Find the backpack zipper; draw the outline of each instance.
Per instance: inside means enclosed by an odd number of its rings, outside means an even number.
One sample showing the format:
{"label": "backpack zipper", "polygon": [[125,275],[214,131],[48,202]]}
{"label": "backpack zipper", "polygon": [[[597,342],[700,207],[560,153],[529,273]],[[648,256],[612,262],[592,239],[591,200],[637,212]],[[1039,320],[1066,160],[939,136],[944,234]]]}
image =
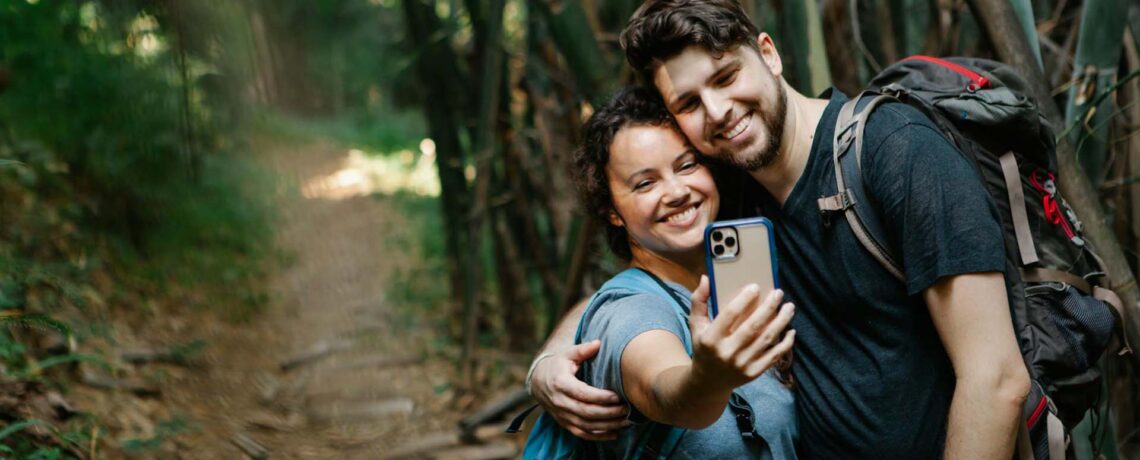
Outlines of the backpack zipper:
{"label": "backpack zipper", "polygon": [[943,59],[921,55],[916,55],[905,58],[901,61],[918,60],[940,65],[953,71],[972,81],[967,86],[967,90],[972,92],[989,86],[989,80],[985,77],[965,67]]}

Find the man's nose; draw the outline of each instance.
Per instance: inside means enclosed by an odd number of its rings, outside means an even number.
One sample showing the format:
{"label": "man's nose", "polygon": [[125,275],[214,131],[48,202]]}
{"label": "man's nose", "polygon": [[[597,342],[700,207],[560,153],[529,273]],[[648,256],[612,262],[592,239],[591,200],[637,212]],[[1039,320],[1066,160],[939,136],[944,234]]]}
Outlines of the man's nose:
{"label": "man's nose", "polygon": [[727,121],[731,107],[731,100],[721,97],[715,94],[710,93],[702,96],[702,102],[705,107],[705,112],[707,120],[710,125],[709,127],[714,130]]}

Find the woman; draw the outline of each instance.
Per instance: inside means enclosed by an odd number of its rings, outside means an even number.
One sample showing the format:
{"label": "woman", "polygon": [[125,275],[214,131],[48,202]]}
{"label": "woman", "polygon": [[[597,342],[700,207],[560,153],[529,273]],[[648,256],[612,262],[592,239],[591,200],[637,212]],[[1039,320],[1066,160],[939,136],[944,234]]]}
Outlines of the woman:
{"label": "woman", "polygon": [[[572,173],[590,215],[605,224],[610,249],[633,269],[641,270],[671,292],[635,289],[595,298],[582,320],[581,342],[600,339],[603,347],[588,367],[588,384],[616,392],[630,407],[632,428],[620,431],[617,440],[597,443],[607,457],[624,455],[644,442],[647,424],[655,423],[688,429],[670,451],[673,458],[794,458],[795,419],[792,394],[769,369],[791,351],[795,331],[783,333],[794,311],[790,303],[781,305],[782,293],[777,291],[762,299],[753,285],[722,305],[718,318],[710,320],[707,313],[708,286],[702,242],[704,226],[715,220],[722,203],[712,173],[687,143],[653,90],[625,89],[598,110],[585,125],[584,145],[575,155]],[[691,312],[686,323],[675,312],[687,310],[691,301]],[[751,423],[738,424],[738,418],[746,419],[751,412]],[[628,270],[618,277],[638,274]]]}

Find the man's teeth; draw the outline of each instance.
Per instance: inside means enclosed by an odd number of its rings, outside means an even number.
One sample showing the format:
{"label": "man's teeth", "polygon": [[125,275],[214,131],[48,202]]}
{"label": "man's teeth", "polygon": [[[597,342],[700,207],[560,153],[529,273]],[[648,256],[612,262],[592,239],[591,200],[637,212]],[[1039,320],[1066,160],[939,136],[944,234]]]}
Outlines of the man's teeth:
{"label": "man's teeth", "polygon": [[727,133],[724,134],[724,137],[728,139],[732,139],[747,129],[750,124],[751,116],[747,116],[739,121],[733,129]]}
{"label": "man's teeth", "polygon": [[667,220],[674,223],[681,222],[688,220],[696,211],[696,206],[693,206],[683,212],[670,216]]}

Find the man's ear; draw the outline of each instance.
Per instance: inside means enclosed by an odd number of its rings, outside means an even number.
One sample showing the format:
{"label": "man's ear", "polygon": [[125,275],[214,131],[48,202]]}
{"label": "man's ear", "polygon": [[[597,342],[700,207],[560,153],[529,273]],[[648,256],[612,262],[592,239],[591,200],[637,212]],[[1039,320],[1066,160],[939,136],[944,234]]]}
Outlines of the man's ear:
{"label": "man's ear", "polygon": [[782,61],[777,51],[771,36],[765,32],[761,32],[757,40],[759,54],[762,60],[772,72],[773,76],[778,77],[782,77]]}
{"label": "man's ear", "polygon": [[624,222],[619,214],[612,208],[608,209],[608,216],[609,222],[613,225],[617,227],[624,227]]}

